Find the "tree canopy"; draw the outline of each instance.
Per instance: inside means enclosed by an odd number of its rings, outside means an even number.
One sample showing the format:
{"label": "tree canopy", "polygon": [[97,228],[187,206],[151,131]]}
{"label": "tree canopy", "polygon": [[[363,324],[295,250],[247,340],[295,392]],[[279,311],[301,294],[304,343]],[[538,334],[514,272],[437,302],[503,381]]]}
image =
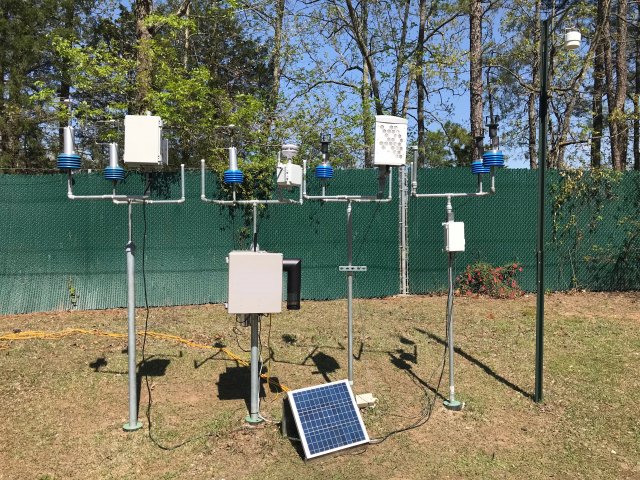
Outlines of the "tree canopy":
{"label": "tree canopy", "polygon": [[[278,144],[284,141],[300,142],[305,158],[315,159],[321,133],[332,133],[333,158],[344,166],[371,166],[374,114],[388,114],[409,118],[411,143],[417,145],[421,166],[465,166],[477,155],[474,138],[485,133],[489,102],[501,119],[501,140],[509,155],[527,158],[532,169],[537,167],[537,141],[541,18],[552,18],[553,29],[550,76],[550,138],[549,167],[582,166],[640,169],[640,80],[637,73],[640,60],[640,5],[626,0],[570,0],[565,2],[452,0],[383,0],[369,1],[337,0],[289,1],[133,0],[124,4],[113,0],[3,0],[0,4],[0,31],[6,40],[0,49],[0,69],[3,78],[0,106],[0,169],[24,171],[52,168],[60,145],[60,128],[71,122],[77,127],[79,148],[97,167],[105,160],[100,141],[121,140],[123,115],[151,111],[165,120],[174,159],[195,167],[203,157],[212,166],[223,166],[230,139],[225,125],[235,124],[233,139],[244,160],[258,164],[273,156]],[[571,54],[561,50],[562,35],[566,27],[578,27],[585,37],[581,47]]]}

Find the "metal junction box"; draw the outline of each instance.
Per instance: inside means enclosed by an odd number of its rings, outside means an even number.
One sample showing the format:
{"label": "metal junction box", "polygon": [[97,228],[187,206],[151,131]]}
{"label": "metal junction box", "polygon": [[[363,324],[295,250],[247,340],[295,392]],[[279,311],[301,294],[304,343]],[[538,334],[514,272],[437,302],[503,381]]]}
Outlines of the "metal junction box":
{"label": "metal junction box", "polygon": [[127,115],[124,122],[125,128],[125,136],[124,163],[131,166],[159,166],[167,164],[168,160],[166,153],[166,143],[163,149],[162,132],[163,121],[159,116],[141,115]]}
{"label": "metal junction box", "polygon": [[229,314],[274,313],[280,313],[282,309],[282,289],[283,255],[279,253],[244,251],[231,251],[228,257],[229,272],[228,279],[228,298],[227,309]]}
{"label": "metal junction box", "polygon": [[277,182],[278,186],[286,188],[295,187],[300,187],[302,184],[302,167],[298,165],[291,163],[279,163],[277,166]]}
{"label": "metal junction box", "polygon": [[445,252],[461,252],[465,251],[464,222],[449,221],[444,223],[443,222],[445,238]]}

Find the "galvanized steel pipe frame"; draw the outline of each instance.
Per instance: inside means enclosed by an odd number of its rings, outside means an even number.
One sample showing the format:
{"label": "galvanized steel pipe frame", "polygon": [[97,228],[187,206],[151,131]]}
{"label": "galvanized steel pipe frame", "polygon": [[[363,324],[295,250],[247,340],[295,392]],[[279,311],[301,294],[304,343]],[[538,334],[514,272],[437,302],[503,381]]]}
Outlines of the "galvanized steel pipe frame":
{"label": "galvanized steel pipe frame", "polygon": [[[246,418],[247,423],[253,424],[260,423],[263,421],[259,411],[260,375],[259,344],[260,313],[249,314],[249,319],[251,330],[250,384],[250,397],[249,414]],[[303,205],[302,189],[300,189],[300,196],[298,200],[280,198],[276,199],[254,199],[238,200],[236,197],[236,187],[233,185],[231,200],[223,200],[208,198],[206,196],[206,182],[205,178],[206,170],[205,160],[201,158],[201,194],[200,198],[203,202],[226,206],[251,205],[253,212],[253,232],[252,249],[257,251],[257,205],[273,205],[277,204],[288,205],[294,204]]]}
{"label": "galvanized steel pipe frame", "polygon": [[[388,193],[387,197],[379,198],[375,196],[349,195],[308,195],[306,191],[306,183],[307,161],[303,160],[303,176],[302,195],[304,199],[326,202],[341,202],[347,204],[347,222],[346,229],[347,251],[347,267],[353,266],[353,237],[352,203],[389,203],[392,199],[392,168],[389,169],[388,180]],[[354,272],[347,269],[347,290],[348,338],[347,354],[348,356],[348,379],[350,384],[354,385],[353,372],[353,278]]]}
{"label": "galvanized steel pipe frame", "polygon": [[117,194],[114,186],[112,194],[96,195],[75,195],[73,192],[73,180],[71,171],[68,172],[67,177],[67,198],[71,200],[111,200],[115,204],[127,204],[131,203],[138,204],[180,204],[185,202],[185,191],[184,168],[184,164],[181,164],[181,197],[178,199],[150,199],[148,195],[127,195]]}
{"label": "galvanized steel pipe frame", "polygon": [[[417,148],[414,152],[414,158],[412,162],[411,181],[411,196],[415,198],[446,198],[447,202],[446,209],[447,221],[453,221],[454,217],[451,199],[459,197],[485,197],[496,193],[495,178],[495,167],[491,166],[491,185],[489,191],[483,191],[482,174],[478,174],[478,190],[475,192],[463,192],[435,193],[431,194],[427,193],[417,194],[418,183],[417,178]],[[447,329],[448,333],[447,346],[449,350],[449,398],[445,402],[445,406],[453,410],[459,410],[461,407],[461,403],[455,400],[454,367],[454,341],[453,288],[453,262],[454,254],[448,251],[448,289],[447,312]]]}
{"label": "galvanized steel pipe frame", "polygon": [[129,407],[128,411],[129,421],[122,426],[125,431],[135,431],[141,428],[142,424],[138,419],[138,415],[136,341],[135,300],[135,243],[133,239],[132,212],[132,204],[180,204],[185,202],[184,164],[181,164],[181,195],[180,199],[151,200],[148,196],[118,195],[115,191],[115,186],[111,195],[73,195],[73,185],[72,172],[68,171],[67,186],[67,197],[71,200],[110,200],[115,204],[128,204],[128,240],[125,246],[127,281],[128,342],[127,352],[128,356],[128,385]]}
{"label": "galvanized steel pipe frame", "polygon": [[211,203],[219,205],[235,206],[238,205],[260,205],[283,204],[294,204],[303,205],[303,200],[302,189],[300,189],[300,195],[298,200],[282,198],[274,199],[252,199],[238,200],[236,197],[236,191],[235,184],[232,190],[232,200],[224,200],[208,198],[206,196],[206,186],[205,175],[206,171],[205,160],[201,159],[201,194],[200,199],[206,203]]}
{"label": "galvanized steel pipe frame", "polygon": [[411,170],[411,196],[415,198],[442,198],[465,197],[478,197],[492,195],[496,193],[495,178],[495,167],[491,167],[490,175],[491,185],[488,192],[483,190],[482,174],[478,174],[478,188],[476,192],[466,192],[436,193],[417,193],[418,186],[417,175],[417,150],[415,150]]}
{"label": "galvanized steel pipe frame", "polygon": [[367,203],[371,202],[374,203],[386,203],[392,201],[392,184],[393,172],[392,168],[389,169],[388,182],[388,193],[387,197],[380,198],[376,196],[350,195],[325,195],[324,193],[321,195],[308,195],[306,187],[307,165],[307,161],[303,160],[302,198],[309,200],[315,200],[327,202],[344,202]]}

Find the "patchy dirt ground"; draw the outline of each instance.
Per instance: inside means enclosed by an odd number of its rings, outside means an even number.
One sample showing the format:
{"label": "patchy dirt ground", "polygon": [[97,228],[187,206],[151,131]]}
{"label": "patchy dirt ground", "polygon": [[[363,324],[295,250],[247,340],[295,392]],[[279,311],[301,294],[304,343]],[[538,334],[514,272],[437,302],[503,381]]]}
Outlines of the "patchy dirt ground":
{"label": "patchy dirt ground", "polygon": [[[51,340],[0,341],[0,479],[183,479],[272,479],[563,478],[640,478],[640,424],[636,402],[640,361],[640,294],[579,293],[547,296],[545,340],[545,401],[540,406],[532,402],[534,371],[535,296],[513,300],[455,299],[456,396],[466,404],[461,412],[446,411],[441,402],[448,394],[448,371],[443,363],[446,297],[403,297],[355,301],[355,393],[371,392],[379,399],[376,407],[362,412],[370,437],[381,443],[305,463],[298,443],[282,438],[277,423],[281,416],[283,394],[265,383],[261,411],[271,421],[253,429],[243,424],[248,396],[248,369],[232,360],[216,347],[224,346],[248,360],[249,330],[238,325],[219,305],[151,309],[148,330],[181,336],[216,348],[206,350],[148,337],[143,364],[140,357],[141,337],[138,346],[141,431],[128,434],[121,429],[128,416],[126,338],[78,335]],[[293,389],[346,378],[346,301],[332,302],[304,302],[302,311],[285,313],[262,320],[262,355],[271,376]],[[126,310],[43,313],[0,317],[0,333],[36,330],[51,332],[74,328],[126,333]],[[138,327],[144,326],[145,311],[138,311]],[[419,425],[388,437],[390,431]]]}

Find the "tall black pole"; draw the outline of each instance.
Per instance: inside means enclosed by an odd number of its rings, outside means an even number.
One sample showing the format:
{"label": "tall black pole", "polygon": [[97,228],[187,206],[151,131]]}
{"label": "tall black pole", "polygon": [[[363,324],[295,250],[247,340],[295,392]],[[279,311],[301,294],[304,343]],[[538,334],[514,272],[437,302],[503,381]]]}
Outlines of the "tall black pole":
{"label": "tall black pole", "polygon": [[539,116],[538,180],[538,221],[537,250],[536,254],[537,260],[536,283],[537,287],[536,306],[536,341],[535,364],[535,385],[534,400],[537,404],[543,401],[543,347],[544,325],[544,263],[545,225],[544,221],[545,199],[545,173],[547,161],[548,141],[547,129],[548,123],[548,84],[549,62],[549,38],[551,18],[542,21],[541,44],[540,79]]}

